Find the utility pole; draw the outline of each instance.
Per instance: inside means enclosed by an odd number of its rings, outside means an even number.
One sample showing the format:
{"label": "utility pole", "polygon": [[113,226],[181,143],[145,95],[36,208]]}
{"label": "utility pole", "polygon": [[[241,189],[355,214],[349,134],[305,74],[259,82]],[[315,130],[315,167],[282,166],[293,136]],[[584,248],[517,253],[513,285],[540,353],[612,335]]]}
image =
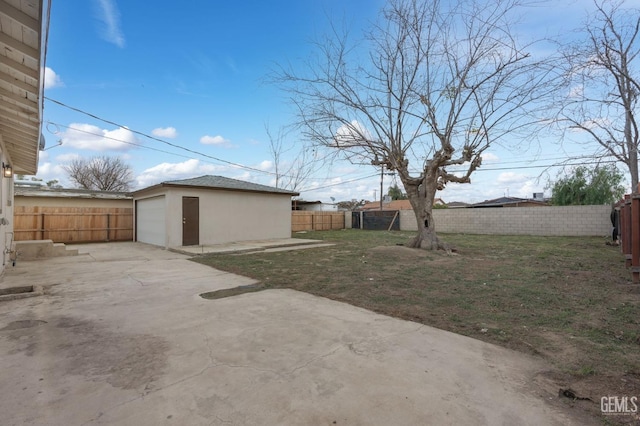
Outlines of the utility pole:
{"label": "utility pole", "polygon": [[383,184],[384,168],[385,162],[383,161],[378,160],[377,154],[375,158],[375,159],[371,161],[371,164],[375,166],[381,166],[381,170],[380,191],[380,210],[383,210]]}
{"label": "utility pole", "polygon": [[383,184],[384,168],[384,164],[382,164],[381,169],[380,191],[380,209],[382,212],[383,208]]}
{"label": "utility pole", "polygon": [[[382,212],[383,208],[384,188],[384,177],[385,173],[384,172],[385,164],[387,164],[384,160],[380,161],[377,156],[376,156],[374,160],[371,161],[371,164],[375,166],[381,166],[380,192],[380,209]],[[388,172],[387,174],[389,175],[393,175],[396,173],[392,172]],[[374,199],[376,198],[375,194],[375,190],[374,193]]]}

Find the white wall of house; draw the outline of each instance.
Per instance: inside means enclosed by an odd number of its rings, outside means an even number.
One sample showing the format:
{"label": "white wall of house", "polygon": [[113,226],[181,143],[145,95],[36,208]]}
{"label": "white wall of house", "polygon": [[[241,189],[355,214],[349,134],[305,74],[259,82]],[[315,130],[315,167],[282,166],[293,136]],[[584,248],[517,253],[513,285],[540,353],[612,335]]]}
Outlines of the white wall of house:
{"label": "white wall of house", "polygon": [[[10,264],[10,251],[13,250],[13,186],[13,177],[9,178],[4,177],[3,169],[0,167],[0,239],[3,243],[1,247],[2,251],[0,271],[4,271],[5,266]],[[11,164],[11,160],[8,155],[0,134],[0,166],[3,164]]]}
{"label": "white wall of house", "polygon": [[291,196],[287,194],[277,194],[210,189],[188,188],[171,188],[167,193],[168,247],[177,247],[182,245],[182,197],[199,197],[199,224],[200,245],[208,245],[242,241],[281,238],[289,238],[291,234]]}
{"label": "white wall of house", "polygon": [[336,212],[338,211],[338,207],[334,204],[329,204],[322,203],[318,204],[307,204],[298,206],[299,211],[317,211]]}

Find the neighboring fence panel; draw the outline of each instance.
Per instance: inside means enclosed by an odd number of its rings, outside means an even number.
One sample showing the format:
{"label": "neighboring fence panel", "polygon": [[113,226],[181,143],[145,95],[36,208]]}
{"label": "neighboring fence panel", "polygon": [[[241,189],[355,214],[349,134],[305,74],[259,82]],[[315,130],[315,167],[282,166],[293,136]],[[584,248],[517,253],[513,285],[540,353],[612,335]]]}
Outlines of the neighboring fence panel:
{"label": "neighboring fence panel", "polygon": [[76,207],[26,207],[16,206],[14,210],[14,237],[15,241],[51,239],[55,242],[67,243],[82,242],[119,241],[131,241],[133,237],[133,208],[98,208]]}
{"label": "neighboring fence panel", "polygon": [[292,232],[305,231],[336,230],[345,228],[345,216],[343,212],[325,212],[303,211],[292,211]]}
{"label": "neighboring fence panel", "polygon": [[640,194],[636,194],[625,195],[625,199],[616,205],[616,209],[619,210],[619,238],[621,241],[621,250],[625,257],[625,265],[631,270],[633,282],[640,283]]}
{"label": "neighboring fence panel", "polygon": [[369,230],[400,230],[400,222],[399,211],[393,211],[389,210],[387,211],[364,211],[362,217],[362,229]]}

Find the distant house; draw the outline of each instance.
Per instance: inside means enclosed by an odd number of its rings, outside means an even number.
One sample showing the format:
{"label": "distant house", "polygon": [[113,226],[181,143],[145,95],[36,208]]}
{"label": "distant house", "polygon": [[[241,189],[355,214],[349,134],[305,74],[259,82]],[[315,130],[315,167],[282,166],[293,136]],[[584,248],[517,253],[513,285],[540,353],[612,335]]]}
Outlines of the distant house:
{"label": "distant house", "polygon": [[297,211],[320,211],[335,212],[339,210],[336,204],[332,204],[324,203],[320,201],[312,201],[296,200],[292,200],[292,210]]}
{"label": "distant house", "polygon": [[451,202],[447,203],[447,207],[450,208],[466,208],[471,206],[471,204],[463,202],[453,201],[455,202]]}
{"label": "distant house", "polygon": [[520,198],[514,197],[501,197],[494,199],[490,200],[486,200],[482,202],[473,204],[468,207],[475,208],[502,207],[542,207],[549,206],[549,204],[543,200],[529,199]]}
{"label": "distant house", "polygon": [[260,240],[282,238],[289,238],[291,234],[291,197],[299,195],[295,192],[220,176],[207,175],[194,178],[163,182],[153,186],[133,192],[135,221],[135,240],[167,248],[196,245],[210,245],[252,240]]}
{"label": "distant house", "polygon": [[[395,200],[388,202],[383,201],[382,206],[382,210],[412,210],[411,204],[409,200]],[[359,209],[360,211],[381,210],[379,201],[375,202],[369,202],[364,205]],[[434,199],[434,205],[445,205],[444,201],[439,198]]]}
{"label": "distant house", "polygon": [[99,191],[82,189],[56,188],[51,188],[46,186],[22,185],[17,182],[14,188],[15,204],[15,208],[24,207],[94,207],[133,208],[132,196],[128,193],[120,192]]}

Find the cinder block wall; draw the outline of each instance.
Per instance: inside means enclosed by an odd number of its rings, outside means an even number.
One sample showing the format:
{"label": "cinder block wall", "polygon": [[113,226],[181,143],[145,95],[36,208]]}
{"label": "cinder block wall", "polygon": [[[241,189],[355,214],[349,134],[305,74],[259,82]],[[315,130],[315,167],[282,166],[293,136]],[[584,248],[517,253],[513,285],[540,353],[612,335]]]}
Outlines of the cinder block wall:
{"label": "cinder block wall", "polygon": [[[607,205],[597,205],[595,206],[562,206],[538,207],[484,208],[433,209],[433,213],[437,231],[447,233],[491,234],[506,235],[576,236],[601,236],[610,235],[612,227],[610,220],[611,207]],[[400,218],[400,224],[401,230],[417,230],[417,226],[415,216],[412,211],[401,211]]]}

